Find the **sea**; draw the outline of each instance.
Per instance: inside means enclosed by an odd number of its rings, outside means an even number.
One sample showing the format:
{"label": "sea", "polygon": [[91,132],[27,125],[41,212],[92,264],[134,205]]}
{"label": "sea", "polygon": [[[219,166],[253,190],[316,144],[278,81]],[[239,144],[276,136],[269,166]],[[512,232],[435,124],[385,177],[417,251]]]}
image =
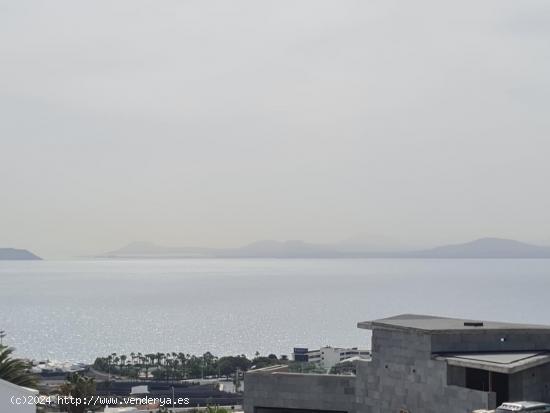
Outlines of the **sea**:
{"label": "sea", "polygon": [[291,354],[293,347],[318,348],[325,345],[370,348],[369,331],[357,329],[357,322],[406,313],[414,313],[490,320],[550,324],[550,260],[538,259],[217,259],[112,260],[98,259],[65,261],[0,261],[0,329],[5,331],[4,343],[15,348],[18,356],[41,360],[92,362],[96,357],[111,354],[174,352],[201,354],[209,351],[215,355]]}

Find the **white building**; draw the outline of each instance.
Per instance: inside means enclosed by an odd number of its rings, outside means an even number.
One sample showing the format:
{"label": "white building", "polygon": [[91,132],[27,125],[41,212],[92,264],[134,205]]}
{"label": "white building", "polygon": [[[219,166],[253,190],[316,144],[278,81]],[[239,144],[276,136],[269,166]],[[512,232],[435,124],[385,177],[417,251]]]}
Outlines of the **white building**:
{"label": "white building", "polygon": [[130,394],[131,396],[140,395],[147,395],[150,393],[148,387],[148,385],[137,385],[139,386],[135,386],[131,387],[131,391]]}
{"label": "white building", "polygon": [[36,413],[36,405],[28,402],[32,401],[34,396],[38,397],[39,393],[37,390],[19,386],[1,379],[0,380],[0,412],[5,413]]}
{"label": "white building", "polygon": [[295,348],[293,354],[293,359],[296,361],[310,362],[315,363],[324,368],[329,369],[341,361],[354,357],[358,357],[366,359],[370,358],[370,350],[364,349],[360,349],[356,347],[352,348],[341,348],[326,346],[316,350],[310,350],[303,348]]}

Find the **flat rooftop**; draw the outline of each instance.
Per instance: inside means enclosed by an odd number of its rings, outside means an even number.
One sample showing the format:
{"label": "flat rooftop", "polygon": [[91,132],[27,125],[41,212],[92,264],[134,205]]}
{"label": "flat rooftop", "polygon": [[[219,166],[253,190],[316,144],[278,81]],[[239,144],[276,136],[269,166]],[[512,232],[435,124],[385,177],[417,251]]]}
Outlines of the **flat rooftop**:
{"label": "flat rooftop", "polygon": [[510,374],[525,370],[540,365],[550,363],[550,355],[546,352],[517,352],[505,353],[499,352],[497,353],[474,353],[462,354],[460,353],[434,357],[437,359],[446,361],[450,365],[473,368],[502,373]]}
{"label": "flat rooftop", "polygon": [[542,331],[546,330],[550,333],[550,326],[529,324],[498,322],[492,321],[465,319],[451,318],[428,315],[410,314],[402,314],[396,316],[369,321],[359,322],[358,327],[363,329],[388,328],[394,329],[417,330],[427,332],[439,333],[444,332],[476,331],[483,330],[535,330]]}

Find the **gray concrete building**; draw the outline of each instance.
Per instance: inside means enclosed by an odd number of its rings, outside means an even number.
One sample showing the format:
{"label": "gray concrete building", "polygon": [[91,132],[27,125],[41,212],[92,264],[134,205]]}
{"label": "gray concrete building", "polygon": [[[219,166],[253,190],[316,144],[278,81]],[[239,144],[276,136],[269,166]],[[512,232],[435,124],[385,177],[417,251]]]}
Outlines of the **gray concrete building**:
{"label": "gray concrete building", "polygon": [[478,409],[493,409],[504,401],[532,400],[550,402],[550,326],[518,324],[458,319],[409,314],[359,323],[357,327],[372,330],[371,361],[357,360],[356,376],[288,373],[288,366],[278,366],[245,373],[244,413],[303,413],[322,412],[371,413],[414,413],[421,412],[469,413]]}

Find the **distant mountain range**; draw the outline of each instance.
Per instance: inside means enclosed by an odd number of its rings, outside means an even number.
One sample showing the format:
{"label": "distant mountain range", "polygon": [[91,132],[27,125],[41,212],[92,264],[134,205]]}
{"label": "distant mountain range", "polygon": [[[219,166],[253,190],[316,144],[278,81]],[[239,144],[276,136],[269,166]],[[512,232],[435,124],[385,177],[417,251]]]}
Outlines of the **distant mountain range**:
{"label": "distant mountain range", "polygon": [[513,240],[496,238],[483,238],[466,243],[442,246],[426,250],[412,252],[408,254],[410,257],[419,258],[550,258],[550,247],[544,246],[539,246]]}
{"label": "distant mountain range", "polygon": [[0,260],[41,260],[41,258],[29,251],[24,249],[4,248],[0,248]]}
{"label": "distant mountain range", "polygon": [[466,243],[440,246],[435,248],[422,250],[390,250],[386,248],[367,247],[346,242],[334,244],[315,244],[297,240],[285,241],[275,241],[269,240],[259,241],[236,248],[177,247],[166,247],[146,242],[135,242],[116,250],[98,256],[104,258],[250,258],[550,258],[550,247],[533,245],[513,240],[497,238],[483,238]]}

